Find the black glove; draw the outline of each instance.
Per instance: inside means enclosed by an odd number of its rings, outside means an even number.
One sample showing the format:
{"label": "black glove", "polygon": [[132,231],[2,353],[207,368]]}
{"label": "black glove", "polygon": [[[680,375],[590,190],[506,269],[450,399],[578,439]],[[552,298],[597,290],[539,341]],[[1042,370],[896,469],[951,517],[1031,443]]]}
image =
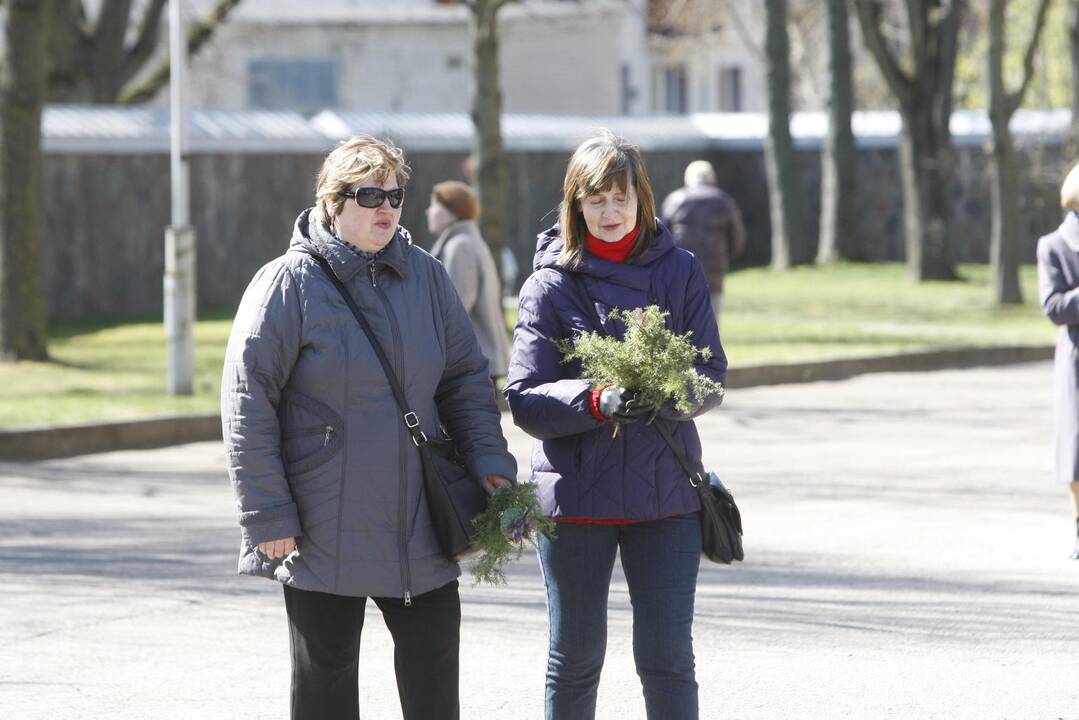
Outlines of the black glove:
{"label": "black glove", "polygon": [[636,394],[633,390],[615,386],[611,386],[602,390],[597,403],[600,413],[615,422],[623,424],[635,422],[643,418],[649,417],[653,412],[653,408],[647,405],[643,405],[636,400]]}

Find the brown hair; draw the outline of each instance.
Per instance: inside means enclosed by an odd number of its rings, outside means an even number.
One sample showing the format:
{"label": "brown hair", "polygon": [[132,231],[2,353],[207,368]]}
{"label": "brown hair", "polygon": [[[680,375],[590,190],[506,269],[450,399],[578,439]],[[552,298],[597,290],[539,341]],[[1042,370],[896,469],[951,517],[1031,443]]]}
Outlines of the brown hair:
{"label": "brown hair", "polygon": [[480,213],[480,205],[475,193],[468,185],[459,181],[451,180],[436,184],[432,191],[432,198],[444,207],[459,220],[469,220],[476,219]]}
{"label": "brown hair", "polygon": [[340,212],[347,199],[339,194],[350,189],[364,178],[372,177],[381,185],[392,172],[399,186],[403,188],[410,176],[411,170],[407,164],[403,151],[387,141],[382,141],[367,135],[357,135],[337,145],[326,157],[317,178],[315,189],[316,195],[315,218],[328,228]]}
{"label": "brown hair", "polygon": [[643,160],[637,147],[606,129],[602,129],[598,135],[583,142],[571,156],[565,176],[560,214],[561,233],[564,241],[564,247],[557,261],[562,267],[575,268],[580,264],[585,249],[586,227],[579,203],[586,197],[609,190],[615,184],[624,191],[631,181],[635,188],[638,202],[636,223],[639,229],[636,244],[628,259],[640,257],[652,244],[657,233],[654,196]]}

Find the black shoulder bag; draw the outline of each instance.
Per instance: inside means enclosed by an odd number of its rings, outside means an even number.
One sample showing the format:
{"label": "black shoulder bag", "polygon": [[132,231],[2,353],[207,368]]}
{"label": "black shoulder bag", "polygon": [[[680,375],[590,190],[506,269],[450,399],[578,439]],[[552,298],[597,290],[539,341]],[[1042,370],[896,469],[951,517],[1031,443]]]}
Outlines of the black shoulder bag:
{"label": "black shoulder bag", "polygon": [[444,555],[452,561],[459,561],[473,552],[473,519],[487,508],[488,494],[463,465],[452,439],[430,438],[421,430],[419,417],[411,410],[391,364],[368,322],[347,289],[323,257],[311,254],[323,269],[346,303],[367,337],[383,368],[406,427],[419,452],[426,497],[434,531]]}
{"label": "black shoulder bag", "polygon": [[[681,448],[676,445],[664,419],[655,414],[650,422],[666,443],[687,475],[690,483],[698,493],[702,509],[701,519],[702,545],[703,554],[711,561],[724,564],[743,560],[742,531],[741,515],[732,495],[714,472],[703,473],[694,470]],[[604,336],[608,335],[601,321],[581,276],[572,272],[564,271],[573,281],[597,332]]]}

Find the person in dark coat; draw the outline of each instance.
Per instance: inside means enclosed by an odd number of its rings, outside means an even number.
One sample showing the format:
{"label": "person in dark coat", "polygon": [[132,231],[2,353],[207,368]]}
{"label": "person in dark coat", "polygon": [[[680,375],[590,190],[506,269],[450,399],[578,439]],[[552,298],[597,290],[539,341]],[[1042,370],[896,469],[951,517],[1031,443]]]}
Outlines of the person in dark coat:
{"label": "person in dark coat", "polygon": [[698,160],[687,165],[684,175],[685,186],[671,193],[663,202],[660,217],[670,229],[676,245],[692,252],[702,264],[710,287],[713,308],[718,317],[721,310],[724,280],[733,258],[743,253],[746,245],[745,229],[740,211],[734,200],[718,187],[714,168],[708,161]]}
{"label": "person in dark coat", "polygon": [[[522,288],[505,392],[516,424],[536,439],[531,471],[544,512],[558,521],[557,538],[540,540],[539,552],[547,593],[550,639],[546,687],[547,719],[594,718],[598,685],[606,648],[607,599],[616,553],[620,552],[633,608],[633,649],[649,719],[677,720],[699,716],[692,644],[693,606],[701,552],[700,502],[681,465],[649,421],[651,412],[634,405],[631,389],[599,386],[581,374],[581,363],[564,364],[554,342],[595,328],[585,302],[592,304],[607,333],[622,339],[625,326],[608,318],[611,311],[657,304],[670,314],[667,327],[677,333],[692,331],[694,344],[712,349],[711,360],[698,362],[697,371],[718,382],[724,381],[727,365],[701,264],[692,254],[676,247],[669,230],[657,220],[649,177],[636,147],[606,131],[575,149],[565,177],[560,223],[539,236],[533,273]],[[683,414],[666,407],[659,413],[692,464],[701,470],[702,447],[692,418],[718,405],[722,397],[713,395],[699,401],[693,413]],[[584,298],[569,273],[581,275],[589,297]],[[612,422],[622,426],[614,435]]]}
{"label": "person in dark coat", "polygon": [[424,434],[435,437],[443,425],[455,439],[474,478],[490,492],[516,476],[516,463],[507,448],[487,364],[467,315],[443,266],[414,244],[399,223],[409,169],[399,148],[367,136],[357,136],[334,149],[326,158],[316,184],[316,204],[298,217],[288,251],[259,270],[241,299],[226,351],[221,402],[225,448],[241,529],[240,573],[274,579],[283,584],[292,660],[291,718],[358,718],[358,656],[367,598],[375,600],[395,644],[395,669],[404,719],[459,718],[458,684],[460,624],[459,565],[442,555],[429,516],[419,455],[371,342],[314,256],[324,258],[352,296],[394,368]]}
{"label": "person in dark coat", "polygon": [[1059,483],[1070,485],[1075,505],[1077,539],[1070,558],[1079,560],[1079,213],[1079,164],[1067,174],[1061,190],[1061,205],[1067,214],[1057,230],[1039,239],[1037,247],[1037,262],[1040,299],[1044,314],[1058,327],[1054,366],[1056,445],[1055,475]]}

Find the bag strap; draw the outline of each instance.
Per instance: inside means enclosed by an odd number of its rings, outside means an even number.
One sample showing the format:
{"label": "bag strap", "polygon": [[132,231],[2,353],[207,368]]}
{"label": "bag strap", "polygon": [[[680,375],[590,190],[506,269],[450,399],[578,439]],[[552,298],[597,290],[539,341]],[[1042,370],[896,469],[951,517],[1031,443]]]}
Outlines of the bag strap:
{"label": "bag strap", "polygon": [[[701,472],[695,471],[682,450],[675,443],[665,420],[656,415],[650,422],[664,440],[687,475],[691,485],[695,488],[707,482],[707,478]],[[561,269],[559,270],[571,279],[582,299],[596,329],[595,331],[602,336],[609,336],[600,319],[583,278],[579,273]]]}
{"label": "bag strap", "polygon": [[395,399],[402,413],[402,417],[406,427],[417,447],[427,443],[429,439],[420,428],[419,418],[409,407],[405,395],[391,364],[369,323],[345,286],[324,257],[309,252],[305,252],[318,263],[338,291],[362,329],[383,368]]}

